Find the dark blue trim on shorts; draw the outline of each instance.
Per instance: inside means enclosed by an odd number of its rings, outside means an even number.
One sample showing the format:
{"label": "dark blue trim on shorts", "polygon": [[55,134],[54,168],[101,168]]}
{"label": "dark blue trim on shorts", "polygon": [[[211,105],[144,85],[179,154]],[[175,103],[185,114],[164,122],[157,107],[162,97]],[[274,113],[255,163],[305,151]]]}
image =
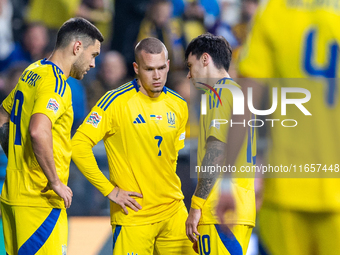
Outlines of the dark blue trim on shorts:
{"label": "dark blue trim on shorts", "polygon": [[113,235],[113,250],[114,250],[116,242],[117,242],[117,239],[121,231],[122,226],[120,225],[116,225],[115,231]]}
{"label": "dark blue trim on shorts", "polygon": [[18,255],[32,255],[36,254],[39,250],[45,243],[51,234],[57,222],[61,212],[61,209],[59,209],[53,208],[51,212],[45,220],[41,225],[24,244],[19,248]]}
{"label": "dark blue trim on shorts", "polygon": [[215,227],[220,238],[222,242],[230,254],[231,255],[243,255],[242,247],[234,235],[230,230],[228,227],[229,232],[226,235],[226,233],[222,231],[221,227],[217,224],[215,224]]}

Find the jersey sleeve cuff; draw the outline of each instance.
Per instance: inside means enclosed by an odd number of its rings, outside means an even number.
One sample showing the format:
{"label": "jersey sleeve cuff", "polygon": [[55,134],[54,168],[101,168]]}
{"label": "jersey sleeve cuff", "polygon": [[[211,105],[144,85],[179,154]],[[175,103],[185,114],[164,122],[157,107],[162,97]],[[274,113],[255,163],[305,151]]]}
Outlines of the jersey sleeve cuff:
{"label": "jersey sleeve cuff", "polygon": [[112,192],[115,187],[114,185],[109,182],[103,189],[103,191],[101,191],[104,196],[106,197],[107,196]]}
{"label": "jersey sleeve cuff", "polygon": [[191,203],[191,208],[196,209],[202,209],[204,205],[204,204],[206,201],[205,199],[198,197],[194,195],[192,198]]}

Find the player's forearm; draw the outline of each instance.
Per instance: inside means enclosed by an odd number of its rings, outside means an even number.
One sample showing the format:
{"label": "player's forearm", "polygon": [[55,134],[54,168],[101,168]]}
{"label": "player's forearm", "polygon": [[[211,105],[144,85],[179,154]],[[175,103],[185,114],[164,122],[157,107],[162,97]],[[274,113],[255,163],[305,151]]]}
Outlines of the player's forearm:
{"label": "player's forearm", "polygon": [[115,188],[112,184],[105,176],[100,170],[98,166],[92,150],[93,145],[91,143],[90,139],[80,132],[76,132],[72,140],[72,159],[82,173],[88,180],[91,184],[95,186],[105,197]]}
{"label": "player's forearm", "polygon": [[[225,157],[224,158],[225,152],[225,144],[217,139],[215,139],[207,142],[207,148],[206,153],[203,160],[201,169],[208,169],[209,166],[223,165]],[[216,181],[219,176],[219,172],[211,172],[205,171],[207,172],[200,172],[198,183],[194,194],[195,196],[203,199],[207,199],[207,198],[216,182]]]}
{"label": "player's forearm", "polygon": [[4,152],[5,152],[6,156],[8,156],[8,151],[9,133],[9,122],[10,116],[4,109],[1,104],[0,109],[0,143]]}

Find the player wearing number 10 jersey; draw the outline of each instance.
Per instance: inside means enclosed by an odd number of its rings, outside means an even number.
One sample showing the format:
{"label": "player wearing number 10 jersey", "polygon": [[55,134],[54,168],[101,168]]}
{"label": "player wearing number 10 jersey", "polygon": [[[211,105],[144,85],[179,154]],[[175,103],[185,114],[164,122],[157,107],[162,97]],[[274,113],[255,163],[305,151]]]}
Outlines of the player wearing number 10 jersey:
{"label": "player wearing number 10 jersey", "polygon": [[[180,180],[176,173],[178,151],[184,147],[185,128],[188,117],[187,103],[175,92],[165,87],[169,63],[165,46],[157,38],[148,38],[141,41],[135,48],[136,60],[134,67],[139,78],[106,93],[93,108],[72,139],[73,149],[72,158],[81,171],[93,185],[112,201],[110,206],[114,243],[113,254],[189,254],[193,253],[190,242],[185,235],[185,221],[187,213],[184,203]],[[103,138],[110,169],[110,182],[99,170],[93,155],[91,148]],[[130,206],[128,211],[124,205]]]}
{"label": "player wearing number 10 jersey", "polygon": [[[100,53],[100,43],[104,40],[99,30],[86,20],[81,18],[74,18],[65,22],[58,32],[56,47],[49,59],[40,60],[30,65],[22,74],[15,88],[3,102],[0,111],[0,134],[1,144],[8,157],[8,162],[5,181],[1,195],[1,208],[5,241],[6,254],[10,255],[51,254],[66,254],[68,229],[66,209],[71,205],[72,197],[72,191],[67,185],[71,155],[71,128],[73,121],[73,112],[71,90],[66,81],[69,76],[78,79],[82,79],[87,70],[94,67],[94,58]],[[10,128],[5,131],[6,126]]]}

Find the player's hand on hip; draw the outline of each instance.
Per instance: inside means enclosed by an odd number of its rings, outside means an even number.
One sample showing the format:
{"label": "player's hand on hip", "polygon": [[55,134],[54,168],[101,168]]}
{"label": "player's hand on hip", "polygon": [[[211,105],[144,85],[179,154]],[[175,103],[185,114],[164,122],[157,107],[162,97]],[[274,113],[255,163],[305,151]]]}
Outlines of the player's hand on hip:
{"label": "player's hand on hip", "polygon": [[201,235],[200,234],[197,229],[198,224],[201,216],[201,209],[196,209],[190,208],[189,214],[187,219],[186,222],[186,234],[187,236],[191,242],[197,242],[197,236]]}
{"label": "player's hand on hip", "polygon": [[55,183],[51,184],[53,183],[48,182],[47,186],[40,192],[44,193],[48,192],[46,191],[52,190],[64,200],[65,206],[67,208],[69,208],[71,206],[73,193],[71,189],[59,180]]}
{"label": "player's hand on hip", "polygon": [[[231,192],[224,192],[222,191],[220,195],[218,203],[216,209],[216,213],[218,218],[222,225],[223,224],[225,223],[225,219],[224,216],[227,211],[231,211],[234,212],[235,210],[235,201],[233,196]],[[232,217],[234,217],[234,214],[232,214]]]}
{"label": "player's hand on hip", "polygon": [[130,207],[132,209],[137,212],[137,211],[142,209],[141,205],[133,198],[133,196],[141,198],[143,197],[140,193],[129,191],[127,191],[120,189],[117,185],[109,194],[107,197],[112,201],[117,204],[121,206],[124,211],[125,214],[128,214],[128,210],[127,210],[126,206]]}

